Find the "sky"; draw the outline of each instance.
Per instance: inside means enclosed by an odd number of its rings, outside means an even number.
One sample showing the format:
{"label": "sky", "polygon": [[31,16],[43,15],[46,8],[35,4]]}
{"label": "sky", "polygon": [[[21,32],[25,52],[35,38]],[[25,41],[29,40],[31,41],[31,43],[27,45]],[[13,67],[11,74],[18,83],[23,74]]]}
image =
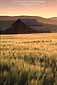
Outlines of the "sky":
{"label": "sky", "polygon": [[24,15],[31,16],[39,16],[47,18],[52,17],[57,17],[57,0],[0,0],[0,16],[26,16]]}

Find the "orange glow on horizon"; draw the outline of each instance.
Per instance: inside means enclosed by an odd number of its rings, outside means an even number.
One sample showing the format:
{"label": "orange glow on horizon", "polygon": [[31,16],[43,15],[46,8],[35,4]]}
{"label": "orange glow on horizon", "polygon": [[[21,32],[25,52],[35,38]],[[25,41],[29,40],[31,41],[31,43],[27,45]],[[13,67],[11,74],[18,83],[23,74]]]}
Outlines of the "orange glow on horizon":
{"label": "orange glow on horizon", "polygon": [[36,5],[32,6],[34,5],[28,6],[27,5],[21,6],[22,5],[18,6],[20,5],[15,6],[5,7],[0,7],[0,16],[38,16],[46,18],[53,17],[57,17],[57,3],[53,2],[53,3],[44,4],[38,5]]}

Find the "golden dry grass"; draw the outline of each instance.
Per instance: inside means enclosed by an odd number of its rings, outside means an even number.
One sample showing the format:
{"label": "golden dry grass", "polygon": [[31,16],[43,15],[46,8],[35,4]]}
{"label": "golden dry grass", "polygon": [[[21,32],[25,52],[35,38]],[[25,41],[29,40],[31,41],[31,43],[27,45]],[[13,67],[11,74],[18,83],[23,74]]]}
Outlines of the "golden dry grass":
{"label": "golden dry grass", "polygon": [[[42,71],[43,73],[45,66],[45,64],[47,64],[50,59],[52,64],[53,61],[52,60],[54,59],[56,64],[57,60],[57,33],[45,33],[41,34],[41,33],[39,34],[21,34],[17,35],[19,34],[13,35],[0,35],[0,66],[1,64],[3,65],[7,65],[9,68],[10,66],[10,68],[12,72],[16,71],[16,73],[21,70],[22,73],[22,71],[29,72],[29,75],[28,76],[33,73],[34,76],[34,72],[36,72],[38,76],[36,77],[39,77]],[[43,57],[44,61],[46,57],[48,57],[47,59],[47,63],[45,61],[42,63],[41,64],[39,58],[42,59]],[[39,85],[35,83],[33,79],[32,80],[34,85]],[[48,64],[48,68],[46,70],[50,71],[49,70],[49,68],[50,68]],[[41,65],[42,64],[44,65],[42,68]],[[36,82],[39,82],[37,79]],[[57,82],[54,83],[56,83],[55,85],[57,84]],[[7,72],[6,75],[8,75]],[[52,71],[51,73],[53,74]],[[55,73],[57,74],[56,71]],[[1,72],[0,75],[1,77]],[[3,72],[2,75],[3,77]],[[43,84],[38,84],[41,85]],[[29,83],[28,85],[30,85]],[[49,57],[49,60],[48,59]],[[56,78],[57,80],[57,77]]]}
{"label": "golden dry grass", "polygon": [[[7,61],[13,62],[17,64],[15,65],[18,65],[24,63],[22,60],[22,62],[17,59],[21,56],[24,57],[24,55],[30,56],[31,54],[32,57],[35,56],[39,57],[38,56],[40,57],[47,56],[52,58],[56,58],[57,60],[57,33],[44,33],[42,34],[26,34],[12,35],[0,35],[0,39],[1,37],[0,42],[0,61],[7,62],[5,61],[9,62]],[[35,68],[35,70],[37,66],[33,67],[33,66],[32,64],[31,68]],[[16,59],[18,60],[14,60],[14,57],[18,58]],[[26,66],[28,66],[29,68],[29,66],[26,62]],[[11,61],[9,59],[11,56]],[[39,65],[38,68],[40,69]]]}
{"label": "golden dry grass", "polygon": [[33,55],[40,55],[38,54],[46,55],[44,54],[51,55],[57,55],[57,33],[45,33],[41,34],[42,33],[38,34],[26,34],[12,35],[0,35],[0,39],[1,37],[0,42],[0,49],[2,54],[4,51],[4,54],[7,50],[7,55],[9,51],[10,51],[12,55],[14,49],[15,55],[20,53],[22,55],[23,54],[27,54],[31,53]]}

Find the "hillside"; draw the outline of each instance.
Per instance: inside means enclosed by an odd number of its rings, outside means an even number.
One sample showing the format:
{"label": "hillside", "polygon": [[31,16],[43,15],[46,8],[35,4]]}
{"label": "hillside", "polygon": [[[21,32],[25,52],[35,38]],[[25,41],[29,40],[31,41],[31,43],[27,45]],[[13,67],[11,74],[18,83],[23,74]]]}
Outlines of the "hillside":
{"label": "hillside", "polygon": [[[0,16],[0,35],[1,33],[7,33],[8,32],[8,33],[13,33],[14,34],[14,33],[36,33],[37,32],[37,33],[57,32],[57,18],[54,17],[54,18],[48,18],[47,20],[46,18],[42,18],[42,17],[36,17],[36,16],[15,16],[15,17],[9,17],[9,16],[6,16],[6,17],[4,16],[2,17]],[[20,26],[20,22],[18,22],[18,24],[16,24],[17,21],[20,20],[22,24],[21,24],[21,26]],[[14,24],[16,24],[16,27],[14,27],[15,26]],[[25,25],[25,27],[23,25]],[[22,28],[20,29],[20,27]],[[26,30],[25,32],[24,30]],[[15,32],[14,32],[15,29]],[[17,26],[17,25],[19,25]],[[22,30],[21,29],[22,29]],[[28,32],[27,32],[28,31]]]}
{"label": "hillside", "polygon": [[57,17],[45,18],[38,16],[0,16],[0,21],[16,21],[18,19],[37,19],[35,20],[48,24],[46,23],[51,24],[56,24],[57,26]]}
{"label": "hillside", "polygon": [[23,33],[21,34],[26,33],[31,33],[33,31],[19,19],[17,21],[13,23],[10,27],[1,32],[3,34],[18,34],[21,33],[19,34]]}
{"label": "hillside", "polygon": [[[27,20],[31,22],[30,23],[29,26],[26,22],[25,24],[25,20],[24,22],[21,18],[21,20],[19,19],[15,21],[10,27],[0,31],[0,34],[23,34],[36,33],[46,33],[50,32],[48,29],[47,27],[47,29],[45,28],[43,23],[37,22],[36,24],[36,21],[32,20]],[[38,26],[38,28],[35,27],[34,29],[34,26]],[[33,23],[32,24],[32,22],[33,22]]]}
{"label": "hillside", "polygon": [[[35,20],[28,20],[28,23],[26,23],[25,21],[19,19],[15,22],[10,27],[0,32],[0,34],[27,34],[27,33],[47,33],[51,31],[43,23],[37,22]],[[29,23],[29,21],[31,22]],[[29,23],[29,24],[28,23]]]}

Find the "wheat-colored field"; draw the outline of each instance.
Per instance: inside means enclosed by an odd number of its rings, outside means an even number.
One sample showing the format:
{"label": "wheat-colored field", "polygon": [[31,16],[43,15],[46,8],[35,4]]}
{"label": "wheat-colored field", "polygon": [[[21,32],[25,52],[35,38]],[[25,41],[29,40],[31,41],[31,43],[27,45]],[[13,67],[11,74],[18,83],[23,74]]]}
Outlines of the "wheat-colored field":
{"label": "wheat-colored field", "polygon": [[55,55],[56,57],[57,53],[57,33],[46,33],[48,34],[44,33],[43,34],[39,33],[41,34],[26,34],[12,35],[0,35],[0,39],[1,37],[0,42],[0,49],[2,54],[4,52],[5,54],[7,50],[7,52],[11,51],[11,55],[14,49],[15,54],[19,53],[17,54],[21,53],[21,56],[23,54],[27,54],[31,53],[33,55],[38,55],[39,53],[43,55],[45,54],[50,55]]}
{"label": "wheat-colored field", "polygon": [[[38,34],[24,34],[8,35],[0,35],[0,67],[2,63],[2,65],[6,65],[5,64],[9,67],[10,67],[10,72],[13,71],[11,72],[16,72],[16,73],[20,71],[31,72],[29,73],[30,77],[31,77],[30,73],[34,75],[34,73],[35,71],[37,74],[36,78],[37,77],[36,81],[35,79],[34,81],[34,76],[33,77],[31,80],[31,82],[28,82],[28,84],[29,85],[44,85],[40,83],[40,84],[39,83],[40,80],[38,80],[39,75],[40,77],[41,72],[43,72],[45,68],[45,65],[47,65],[48,70],[46,69],[49,73],[50,75],[50,71],[52,73],[54,72],[49,70],[50,68],[50,62],[53,66],[52,62],[53,64],[53,60],[54,60],[56,64],[57,65],[57,33],[40,33]],[[2,77],[3,78],[2,76],[9,75],[7,71],[4,73],[3,73],[1,72],[0,75],[0,80],[1,78]],[[12,84],[15,85],[22,85],[22,84],[18,84],[18,77],[16,81],[17,84]],[[55,82],[55,85],[57,85],[57,82]],[[57,67],[56,65],[55,67],[53,68],[57,68]],[[57,80],[57,77],[54,79]],[[57,76],[57,72],[55,72],[56,74]],[[27,84],[23,84],[25,85],[28,85]],[[7,85],[9,84],[4,84]],[[46,60],[48,61],[45,61]],[[2,73],[2,74],[1,76],[1,74]]]}

